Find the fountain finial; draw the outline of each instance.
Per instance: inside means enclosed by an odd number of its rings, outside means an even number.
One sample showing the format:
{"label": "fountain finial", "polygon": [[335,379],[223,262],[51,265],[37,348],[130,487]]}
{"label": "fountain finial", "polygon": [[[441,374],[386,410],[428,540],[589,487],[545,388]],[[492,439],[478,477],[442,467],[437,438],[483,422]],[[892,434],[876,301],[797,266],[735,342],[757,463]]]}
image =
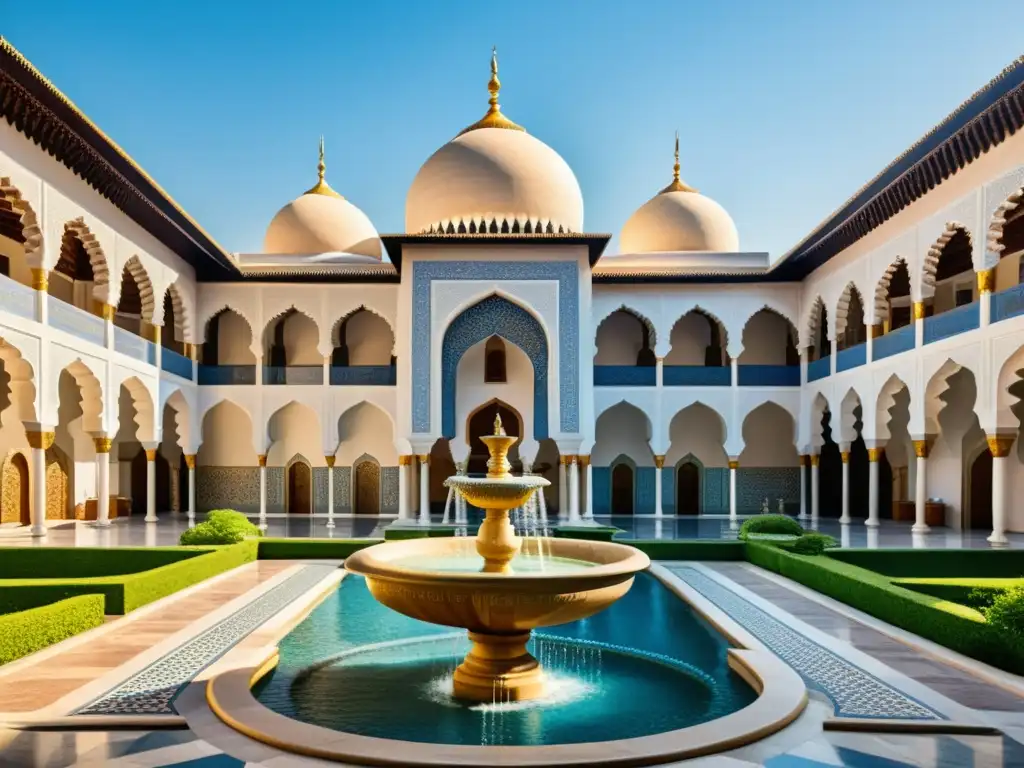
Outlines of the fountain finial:
{"label": "fountain finial", "polygon": [[500,413],[496,413],[496,417],[494,423],[494,436],[505,436],[506,434],[502,424],[501,418]]}

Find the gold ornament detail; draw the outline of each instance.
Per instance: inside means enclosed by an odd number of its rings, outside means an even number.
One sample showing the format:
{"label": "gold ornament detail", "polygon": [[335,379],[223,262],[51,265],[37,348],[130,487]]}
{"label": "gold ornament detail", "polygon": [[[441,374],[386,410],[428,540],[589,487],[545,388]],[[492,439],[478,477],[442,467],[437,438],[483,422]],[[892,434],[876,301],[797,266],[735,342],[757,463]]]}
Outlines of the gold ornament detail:
{"label": "gold ornament detail", "polygon": [[330,455],[329,456],[325,455],[325,463],[328,468],[334,468],[336,461],[336,456]]}
{"label": "gold ornament detail", "polygon": [[818,467],[820,462],[820,455],[816,454],[810,454],[810,462],[812,467]]}
{"label": "gold ornament detail", "polygon": [[876,448],[868,448],[867,452],[869,462],[878,462],[884,454],[884,448],[878,447]]}
{"label": "gold ornament detail", "polygon": [[728,462],[728,467],[730,470],[734,470],[738,469],[740,464],[738,459],[730,459]]}
{"label": "gold ornament detail", "polygon": [[116,313],[116,306],[104,303],[101,306],[100,312],[103,319],[107,321],[113,321]]}
{"label": "gold ornament detail", "polygon": [[145,449],[145,453],[147,462],[155,462],[157,455],[157,449]]}
{"label": "gold ornament detail", "polygon": [[654,463],[657,469],[661,470],[664,466],[665,460],[665,455],[654,455]]}
{"label": "gold ornament detail", "polygon": [[32,289],[39,291],[46,291],[48,288],[48,274],[46,270],[41,268],[31,268],[30,273],[31,271]]}
{"label": "gold ornament detail", "polygon": [[104,436],[104,437],[93,437],[95,452],[101,454],[107,454],[111,452],[113,442],[113,438]]}
{"label": "gold ornament detail", "polygon": [[185,454],[184,456],[187,468],[193,471],[196,467],[196,454]]}
{"label": "gold ornament detail", "polygon": [[919,458],[928,458],[930,447],[927,439],[920,440],[912,440],[915,456]]}
{"label": "gold ornament detail", "polygon": [[263,468],[267,466],[267,457],[264,453],[257,456],[259,467]]}
{"label": "gold ornament detail", "polygon": [[412,455],[399,455],[398,460],[399,466],[411,466],[414,462],[415,457]]}
{"label": "gold ornament detail", "polygon": [[995,283],[995,269],[993,268],[977,273],[977,284],[979,293],[991,293],[994,291]]}
{"label": "gold ornament detail", "polygon": [[153,325],[155,326],[151,326],[150,341],[157,345],[161,344],[162,327]]}
{"label": "gold ornament detail", "polygon": [[429,460],[430,458],[428,453],[424,455],[418,455],[418,460],[420,465],[425,466],[429,465]]}
{"label": "gold ornament detail", "polygon": [[841,460],[843,464],[847,464],[849,462],[850,452],[848,451],[841,451]]}
{"label": "gold ornament detail", "polygon": [[925,317],[925,306],[924,302],[913,302],[913,318],[915,321],[919,320],[923,320]]}
{"label": "gold ornament detail", "polygon": [[673,168],[673,181],[658,193],[663,194],[673,192],[698,192],[695,188],[691,187],[680,180],[679,145],[679,138],[678,131],[676,131],[675,138],[675,152],[674,156],[675,160]]}
{"label": "gold ornament detail", "polygon": [[1003,458],[1008,456],[1015,440],[1015,435],[989,435],[987,438],[987,443],[991,453],[994,458]]}
{"label": "gold ornament detail", "polygon": [[330,187],[325,180],[325,160],[324,139],[321,135],[319,144],[318,181],[316,185],[304,193],[307,194],[317,194],[335,197],[341,199],[345,198]]}
{"label": "gold ornament detail", "polygon": [[580,455],[577,457],[581,468],[587,467],[590,463],[590,459],[591,459],[590,455]]}
{"label": "gold ornament detail", "polygon": [[514,123],[502,114],[498,98],[501,86],[498,76],[498,68],[496,46],[492,49],[491,66],[491,77],[488,84],[488,89],[490,94],[488,111],[483,118],[461,131],[459,135],[478,129],[487,128],[509,129],[526,132],[524,128]]}
{"label": "gold ornament detail", "polygon": [[32,449],[41,450],[47,450],[52,446],[55,438],[55,433],[52,431],[26,431],[26,435],[27,441]]}
{"label": "gold ornament detail", "polygon": [[809,455],[805,454],[801,454],[799,457],[799,466],[804,467],[808,466],[810,462]]}

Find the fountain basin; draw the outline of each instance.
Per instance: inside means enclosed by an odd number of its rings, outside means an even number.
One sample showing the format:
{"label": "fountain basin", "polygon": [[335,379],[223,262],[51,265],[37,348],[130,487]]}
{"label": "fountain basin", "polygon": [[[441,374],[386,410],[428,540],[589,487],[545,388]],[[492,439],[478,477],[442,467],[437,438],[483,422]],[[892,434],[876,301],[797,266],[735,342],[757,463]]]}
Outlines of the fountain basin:
{"label": "fountain basin", "polygon": [[498,479],[489,477],[453,476],[445,480],[445,486],[453,488],[463,496],[469,504],[484,510],[499,510],[503,511],[524,506],[536,490],[550,485],[549,481],[539,476],[509,476]]}

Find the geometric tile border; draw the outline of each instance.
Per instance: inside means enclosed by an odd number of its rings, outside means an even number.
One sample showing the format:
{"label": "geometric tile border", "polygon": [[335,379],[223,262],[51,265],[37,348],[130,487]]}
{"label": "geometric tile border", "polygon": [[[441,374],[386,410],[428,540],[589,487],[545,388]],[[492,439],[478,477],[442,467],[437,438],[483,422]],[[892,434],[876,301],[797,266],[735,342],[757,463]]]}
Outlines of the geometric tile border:
{"label": "geometric tile border", "polygon": [[836,717],[905,720],[944,720],[948,718],[919,701],[903,693],[828,649],[794,630],[768,613],[692,567],[665,565],[667,569],[705,597],[742,626],[801,676],[807,686],[824,694],[833,703]]}
{"label": "geometric tile border", "polygon": [[298,572],[216,624],[158,659],[94,701],[76,711],[76,715],[177,715],[171,703],[182,689],[204,669],[223,655],[253,630],[306,592],[337,567],[329,565],[307,565]]}

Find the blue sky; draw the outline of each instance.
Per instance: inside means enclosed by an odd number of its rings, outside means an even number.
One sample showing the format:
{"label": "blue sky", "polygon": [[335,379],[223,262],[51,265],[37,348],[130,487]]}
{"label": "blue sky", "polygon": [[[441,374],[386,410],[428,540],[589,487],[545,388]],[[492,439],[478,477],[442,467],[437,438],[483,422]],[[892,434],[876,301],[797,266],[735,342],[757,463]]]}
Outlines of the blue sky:
{"label": "blue sky", "polygon": [[742,249],[781,255],[881,169],[1023,52],[1024,4],[938,0],[637,1],[607,0],[362,2],[276,2],[219,0],[5,3],[0,31],[130,154],[229,251],[260,251],[264,230],[277,209],[315,183],[317,137],[326,135],[330,184],[364,210],[381,232],[403,231],[405,194],[417,170],[434,150],[484,113],[490,46],[499,46],[503,111],[565,156],[583,186],[587,231],[617,233],[630,213],[670,180],[674,130],[680,130],[683,179],[726,206],[738,224]]}

